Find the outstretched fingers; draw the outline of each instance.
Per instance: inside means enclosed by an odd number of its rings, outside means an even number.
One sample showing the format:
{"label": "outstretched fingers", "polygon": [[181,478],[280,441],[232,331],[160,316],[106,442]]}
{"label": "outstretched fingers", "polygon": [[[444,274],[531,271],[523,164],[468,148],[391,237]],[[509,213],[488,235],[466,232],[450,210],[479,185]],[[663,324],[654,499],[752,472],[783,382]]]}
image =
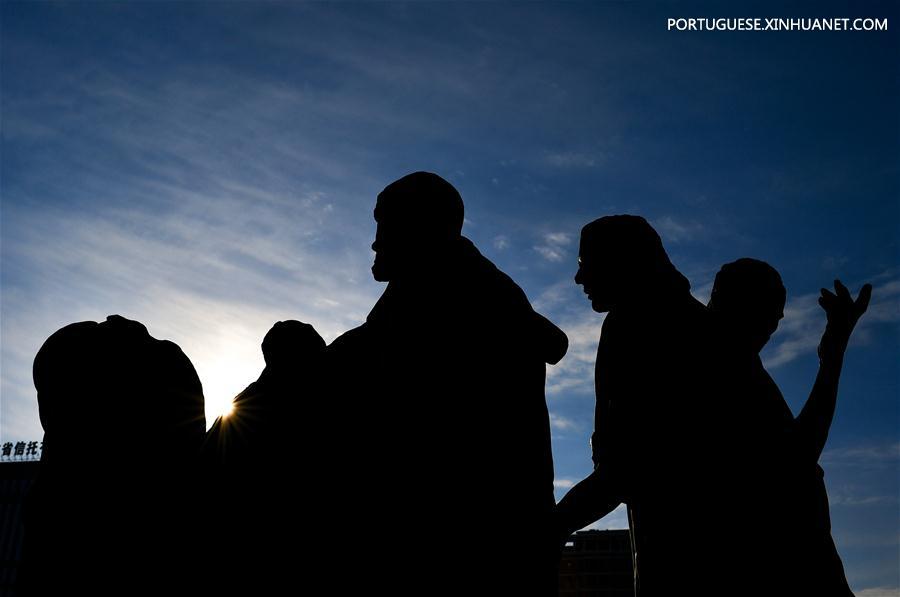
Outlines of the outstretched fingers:
{"label": "outstretched fingers", "polygon": [[854,303],[856,310],[857,318],[863,314],[867,309],[871,299],[872,289],[872,285],[867,283],[863,285],[855,302]]}
{"label": "outstretched fingers", "polygon": [[839,280],[834,280],[834,292],[824,288],[820,289],[821,293],[818,302],[825,311],[828,317],[829,323],[845,328],[845,332],[848,336],[858,320],[867,309],[871,298],[872,288],[871,284],[864,284],[855,300],[853,298],[848,288]]}
{"label": "outstretched fingers", "polygon": [[836,279],[834,282],[834,287],[837,295],[841,300],[850,303],[854,302],[849,291],[846,286],[841,283],[841,281]]}

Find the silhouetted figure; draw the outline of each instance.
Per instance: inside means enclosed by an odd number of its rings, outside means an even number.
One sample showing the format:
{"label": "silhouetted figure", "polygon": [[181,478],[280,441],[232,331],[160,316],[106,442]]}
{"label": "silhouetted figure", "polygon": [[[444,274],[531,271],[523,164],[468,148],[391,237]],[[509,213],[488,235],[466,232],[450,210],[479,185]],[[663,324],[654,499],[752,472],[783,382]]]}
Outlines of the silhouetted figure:
{"label": "silhouetted figure", "polygon": [[824,289],[820,301],[829,321],[819,347],[820,367],[813,389],[800,414],[795,419],[778,388],[763,366],[758,354],[776,330],[786,302],[786,291],[776,270],[764,262],[746,258],[724,265],[717,275],[709,305],[720,335],[715,349],[722,397],[721,416],[730,423],[720,445],[719,476],[705,490],[711,518],[719,524],[709,525],[715,569],[724,581],[740,588],[740,594],[795,595],[801,594],[828,597],[852,596],[830,532],[830,518],[822,468],[816,464],[823,449],[834,413],[842,361],[854,324],[866,310],[871,294],[871,285],[864,285],[856,302],[839,280],[835,282],[836,295]]}
{"label": "silhouetted figure", "polygon": [[694,489],[703,474],[694,463],[704,448],[701,433],[711,423],[710,397],[705,369],[710,324],[704,306],[691,296],[689,282],[671,263],[656,232],[641,216],[621,215],[600,218],[582,228],[576,283],[583,286],[595,312],[606,314],[599,343],[595,373],[596,395],[595,427],[591,442],[595,472],[566,495],[557,508],[557,523],[561,538],[607,514],[621,502],[627,503],[631,532],[637,591],[643,596],[705,593],[703,574],[697,570],[703,546],[683,525],[701,512]]}
{"label": "silhouetted figure", "polygon": [[316,403],[321,400],[319,382],[326,343],[310,324],[290,320],[277,322],[265,336],[261,345],[266,365],[260,377],[234,399],[233,410],[226,416],[218,418],[208,433],[204,449],[209,507],[214,514],[215,523],[207,538],[211,554],[209,583],[212,593],[234,595],[281,595],[288,587],[311,586],[316,567],[310,564],[319,557],[314,551],[322,548],[312,527],[324,528],[323,507],[313,507],[321,476],[317,471],[325,462],[334,462],[316,447],[317,427],[322,424]]}
{"label": "silhouetted figure", "polygon": [[546,595],[555,592],[556,578],[548,542],[553,504],[553,470],[548,413],[544,396],[545,364],[558,362],[568,348],[565,333],[534,311],[522,290],[461,235],[464,205],[456,189],[434,173],[417,172],[392,183],[379,194],[374,213],[377,224],[373,276],[389,284],[363,325],[342,335],[329,346],[328,357],[334,391],[329,401],[343,430],[335,449],[344,465],[332,496],[343,523],[336,530],[334,549],[349,550],[355,574],[340,576],[340,591],[349,594],[432,595]]}
{"label": "silhouetted figure", "polygon": [[21,595],[61,595],[79,593],[94,595],[170,594],[193,585],[196,542],[203,533],[191,475],[205,430],[203,390],[192,364],[175,343],[153,339],[142,324],[114,315],[101,322],[82,322],[63,327],[46,341],[35,358],[33,371],[41,421],[45,432],[40,471],[26,506],[24,561],[20,581]]}

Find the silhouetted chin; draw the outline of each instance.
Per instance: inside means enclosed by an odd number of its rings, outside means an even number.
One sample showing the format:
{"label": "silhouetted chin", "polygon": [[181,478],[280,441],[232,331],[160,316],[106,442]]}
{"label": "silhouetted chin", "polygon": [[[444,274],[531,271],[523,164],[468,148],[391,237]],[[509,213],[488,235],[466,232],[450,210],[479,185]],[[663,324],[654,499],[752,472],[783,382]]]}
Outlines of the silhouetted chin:
{"label": "silhouetted chin", "polygon": [[372,273],[373,277],[376,281],[383,282],[389,282],[390,278],[389,274],[384,266],[379,264],[376,258],[376,261],[371,268]]}
{"label": "silhouetted chin", "polygon": [[771,337],[771,334],[758,334],[751,340],[754,351],[757,353],[761,352]]}
{"label": "silhouetted chin", "polygon": [[612,306],[597,299],[591,299],[591,304],[592,308],[595,312],[602,313],[609,312]]}

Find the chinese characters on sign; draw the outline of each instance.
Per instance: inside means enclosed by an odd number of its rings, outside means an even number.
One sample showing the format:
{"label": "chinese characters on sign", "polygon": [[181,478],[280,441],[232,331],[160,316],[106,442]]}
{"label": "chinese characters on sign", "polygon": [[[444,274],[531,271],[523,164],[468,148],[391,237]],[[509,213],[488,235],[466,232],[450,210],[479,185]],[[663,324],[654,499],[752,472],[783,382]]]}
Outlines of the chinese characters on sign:
{"label": "chinese characters on sign", "polygon": [[31,441],[27,442],[19,441],[15,443],[9,442],[4,442],[0,448],[0,461],[28,461],[40,459],[43,447],[43,442]]}

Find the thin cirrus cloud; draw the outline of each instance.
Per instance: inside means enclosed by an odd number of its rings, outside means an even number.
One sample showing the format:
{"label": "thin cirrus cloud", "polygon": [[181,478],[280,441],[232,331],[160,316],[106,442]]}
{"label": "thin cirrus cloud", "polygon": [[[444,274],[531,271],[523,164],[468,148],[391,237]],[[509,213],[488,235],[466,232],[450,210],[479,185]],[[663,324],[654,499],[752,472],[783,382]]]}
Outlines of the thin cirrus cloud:
{"label": "thin cirrus cloud", "polygon": [[[355,238],[366,248],[362,235],[349,235],[348,246],[338,251],[331,243],[321,246],[317,220],[330,212],[320,198],[296,201],[296,212],[249,201],[241,201],[243,217],[236,219],[230,200],[191,194],[178,196],[178,208],[165,212],[148,206],[89,214],[60,213],[52,208],[16,216],[21,223],[11,259],[29,265],[27,285],[39,292],[4,292],[4,310],[18,316],[4,319],[4,436],[36,436],[36,406],[26,371],[42,340],[60,326],[76,320],[101,320],[113,312],[145,322],[154,336],[176,341],[193,361],[204,384],[208,405],[208,424],[230,399],[259,374],[263,365],[259,348],[262,337],[275,320],[293,318],[311,322],[327,340],[362,321],[378,290],[349,243]],[[266,229],[265,235],[248,232],[254,229]]]}
{"label": "thin cirrus cloud", "polygon": [[[772,339],[772,346],[766,349],[763,354],[765,367],[773,369],[781,367],[806,354],[812,353],[816,350],[826,323],[825,311],[818,304],[819,293],[809,293],[790,299],[784,310],[784,317]],[[886,272],[874,279],[872,300],[867,311],[860,319],[850,345],[863,345],[869,341],[872,329],[876,326],[900,322],[900,279],[894,278],[892,272]],[[862,284],[852,286],[851,291],[855,296]]]}
{"label": "thin cirrus cloud", "polygon": [[572,238],[570,234],[563,232],[551,232],[543,235],[541,243],[533,247],[536,252],[549,262],[560,263],[568,258],[568,248],[572,243]]}
{"label": "thin cirrus cloud", "polygon": [[505,235],[499,235],[494,238],[493,243],[494,248],[499,251],[503,251],[507,249],[511,246],[509,238]]}
{"label": "thin cirrus cloud", "polygon": [[676,244],[695,240],[705,232],[704,226],[701,222],[673,218],[672,216],[664,216],[652,220],[651,223],[665,242]]}
{"label": "thin cirrus cloud", "polygon": [[873,588],[870,588],[859,590],[855,592],[856,597],[900,597],[900,588],[884,587],[877,587]]}
{"label": "thin cirrus cloud", "polygon": [[[335,182],[342,164],[273,131],[240,150],[232,149],[239,140],[252,137],[244,111],[247,106],[239,104],[210,113],[191,107],[189,99],[217,95],[214,89],[166,90],[156,97],[139,94],[106,76],[88,85],[74,76],[73,91],[91,99],[86,109],[54,112],[55,127],[42,123],[41,97],[27,107],[9,109],[20,116],[5,133],[20,144],[52,144],[56,152],[35,154],[38,162],[47,162],[41,179],[20,178],[5,199],[3,326],[3,436],[27,438],[40,435],[29,364],[44,338],[63,325],[78,320],[100,320],[113,312],[145,322],[154,336],[177,341],[194,362],[206,389],[210,418],[260,372],[262,362],[258,347],[264,332],[277,319],[296,318],[312,322],[327,340],[362,321],[379,290],[368,273],[372,181],[361,171],[350,185]],[[71,131],[93,120],[103,124],[80,136]],[[297,176],[304,169],[315,171],[318,176]],[[118,119],[107,116],[122,109]]]}
{"label": "thin cirrus cloud", "polygon": [[573,394],[583,398],[592,396],[594,388],[593,381],[596,352],[603,321],[605,316],[592,311],[589,303],[580,290],[569,278],[547,285],[533,302],[534,309],[548,316],[561,327],[568,337],[569,345],[565,358],[556,365],[547,368],[547,397],[552,402],[562,396]]}
{"label": "thin cirrus cloud", "polygon": [[821,460],[824,465],[857,469],[876,469],[895,468],[900,462],[900,443],[894,442],[875,444],[869,443],[847,447],[828,449],[823,452]]}
{"label": "thin cirrus cloud", "polygon": [[555,153],[548,153],[545,160],[549,165],[561,168],[593,168],[598,166],[604,161],[605,157],[601,154],[595,154],[576,152],[559,152]]}
{"label": "thin cirrus cloud", "polygon": [[550,425],[552,429],[563,432],[580,429],[581,425],[570,418],[550,412]]}

